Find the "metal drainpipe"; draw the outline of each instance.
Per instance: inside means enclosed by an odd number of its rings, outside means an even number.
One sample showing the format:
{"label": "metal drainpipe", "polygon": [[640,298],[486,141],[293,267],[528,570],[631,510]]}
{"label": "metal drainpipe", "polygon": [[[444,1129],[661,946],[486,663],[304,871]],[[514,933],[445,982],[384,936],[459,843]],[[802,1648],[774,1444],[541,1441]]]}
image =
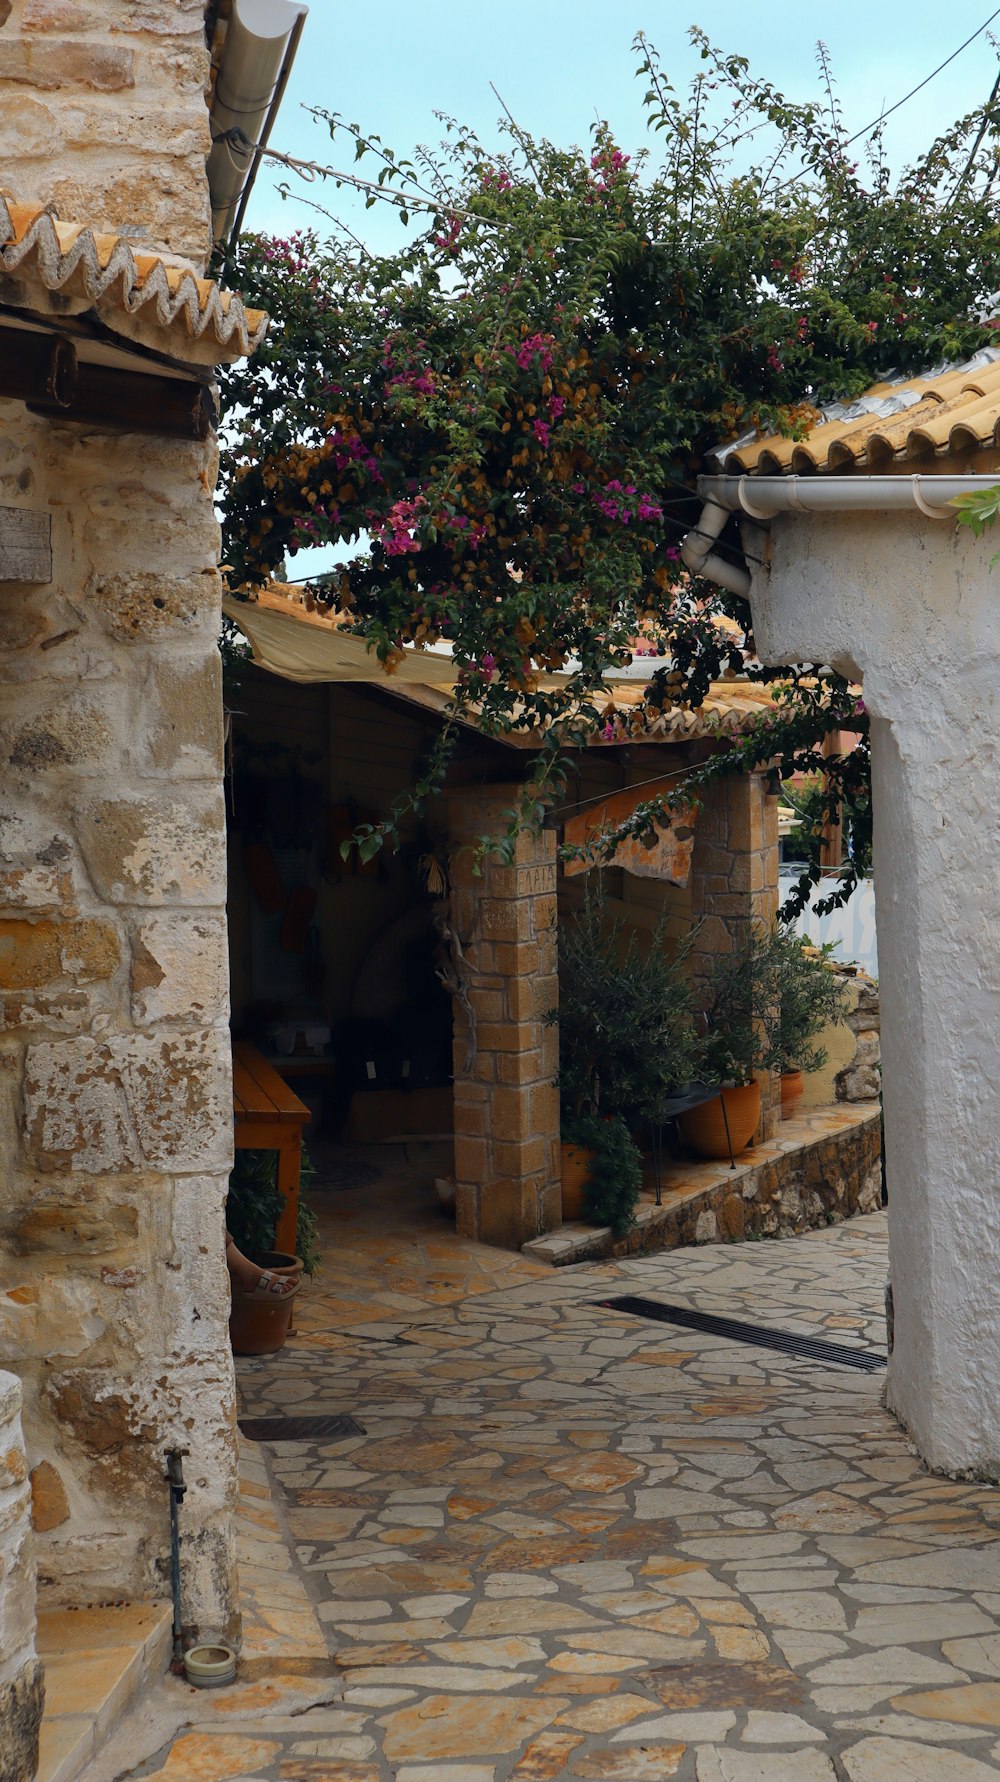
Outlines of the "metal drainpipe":
{"label": "metal drainpipe", "polygon": [[170,1556],[173,1615],[172,1631],[173,1641],[171,1670],[183,1675],[179,1517],[178,1510],[186,1491],[183,1475],[183,1458],[189,1453],[187,1449],[173,1448],[165,1451],[166,1469],[164,1477],[169,1489],[170,1523]]}

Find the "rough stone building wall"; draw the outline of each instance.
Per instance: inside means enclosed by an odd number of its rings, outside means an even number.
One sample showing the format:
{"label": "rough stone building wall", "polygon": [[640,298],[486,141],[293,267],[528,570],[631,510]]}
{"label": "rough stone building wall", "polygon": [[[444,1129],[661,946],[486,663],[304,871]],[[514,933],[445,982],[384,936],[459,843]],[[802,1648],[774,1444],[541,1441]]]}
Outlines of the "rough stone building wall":
{"label": "rough stone building wall", "polygon": [[121,230],[144,246],[167,249],[203,268],[211,243],[205,160],[210,144],[205,96],[209,70],[205,39],[205,0],[0,0],[0,185],[20,202],[53,203],[62,217],[101,229]]}
{"label": "rough stone building wall", "polygon": [[[167,1511],[162,1454],[169,1444],[187,1448],[185,1620],[202,1632],[235,1632],[235,1424],[222,1230],[231,1141],[220,700],[218,534],[212,503],[215,448],[52,423],[0,401],[0,503],[52,513],[52,586],[0,585],[0,1356],[21,1375],[42,1592],[64,1603],[166,1594]],[[120,227],[201,261],[207,241],[204,9],[186,0],[0,0],[0,181],[20,199],[54,199],[70,221]]]}
{"label": "rough stone building wall", "polygon": [[43,1689],[42,1668],[35,1654],[35,1573],[32,1551],[28,1473],[20,1423],[21,1388],[17,1378],[0,1371],[0,1776],[13,1782],[30,1782],[37,1770],[38,1730]]}

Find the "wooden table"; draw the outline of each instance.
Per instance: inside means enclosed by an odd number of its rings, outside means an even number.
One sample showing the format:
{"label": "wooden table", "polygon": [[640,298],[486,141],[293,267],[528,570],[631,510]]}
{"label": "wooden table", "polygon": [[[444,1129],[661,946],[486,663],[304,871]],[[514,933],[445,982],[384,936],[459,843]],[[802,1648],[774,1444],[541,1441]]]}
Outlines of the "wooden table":
{"label": "wooden table", "polygon": [[274,1069],[250,1042],[236,1042],[233,1047],[234,1139],[236,1149],[274,1150],[278,1153],[277,1187],[284,1200],[275,1235],[275,1250],[295,1256],[300,1178],[302,1129],[311,1116],[311,1111],[293,1092]]}

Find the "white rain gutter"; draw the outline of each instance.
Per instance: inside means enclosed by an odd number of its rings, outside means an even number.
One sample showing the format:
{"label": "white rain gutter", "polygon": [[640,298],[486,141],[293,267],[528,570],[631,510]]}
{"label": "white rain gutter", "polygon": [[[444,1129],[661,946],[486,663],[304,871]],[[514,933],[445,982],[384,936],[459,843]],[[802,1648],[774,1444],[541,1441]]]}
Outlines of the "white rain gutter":
{"label": "white rain gutter", "polygon": [[213,145],[207,161],[214,242],[218,244],[237,238],[261,158],[283,97],[308,10],[302,0],[233,0],[210,109],[210,121]]}
{"label": "white rain gutter", "polygon": [[685,536],[680,555],[687,568],[746,598],[752,581],[749,571],[725,561],[711,549],[731,513],[741,513],[760,523],[785,512],[810,513],[915,509],[932,519],[956,521],[956,510],[949,504],[958,496],[1000,487],[1000,473],[959,475],[836,476],[702,476],[697,489],[705,504],[697,526]]}
{"label": "white rain gutter", "polygon": [[956,520],[955,510],[948,505],[955,497],[1000,486],[1000,472],[992,474],[967,475],[831,476],[704,476],[699,479],[698,490],[709,508],[744,513],[757,520],[769,519],[780,513],[915,509],[936,520]]}

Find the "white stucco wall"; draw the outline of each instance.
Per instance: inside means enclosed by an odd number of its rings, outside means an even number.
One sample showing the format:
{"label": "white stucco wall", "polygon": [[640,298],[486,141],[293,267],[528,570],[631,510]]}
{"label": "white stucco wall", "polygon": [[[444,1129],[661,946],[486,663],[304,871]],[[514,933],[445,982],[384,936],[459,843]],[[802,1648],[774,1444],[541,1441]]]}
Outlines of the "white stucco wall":
{"label": "white stucco wall", "polygon": [[[1000,577],[988,568],[994,545],[912,511],[887,514],[788,515],[774,521],[769,535],[770,575],[758,570],[751,595],[757,643],[766,662],[827,661],[863,681],[872,732],[883,1061],[891,1267],[897,1320],[887,1397],[934,1468],[1000,1477],[1000,706]],[[763,535],[754,528],[752,546],[760,554]]]}

